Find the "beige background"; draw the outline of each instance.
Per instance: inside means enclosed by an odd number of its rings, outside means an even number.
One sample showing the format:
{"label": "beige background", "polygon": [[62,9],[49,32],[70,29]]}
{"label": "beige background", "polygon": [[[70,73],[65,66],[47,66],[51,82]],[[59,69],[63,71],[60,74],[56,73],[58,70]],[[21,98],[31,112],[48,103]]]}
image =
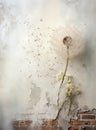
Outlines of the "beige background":
{"label": "beige background", "polygon": [[[91,0],[28,0],[0,0],[0,106],[1,120],[4,119],[3,123],[5,123],[7,128],[8,124],[13,117],[15,113],[29,112],[40,113],[46,113],[46,111],[51,118],[55,118],[57,111],[57,95],[59,87],[60,82],[56,82],[56,76],[59,72],[64,70],[65,64],[66,50],[62,43],[62,38],[67,35],[71,35],[73,38],[73,45],[75,45],[71,48],[70,55],[71,58],[67,74],[73,75],[75,84],[80,88],[82,92],[82,96],[78,97],[78,102],[79,108],[85,108],[91,109],[96,107],[96,91],[96,83],[95,79],[96,71],[96,54],[95,49],[96,45],[95,41],[96,39],[95,24],[96,17],[95,14],[96,12],[95,1]],[[62,94],[61,98],[61,102],[62,102],[64,95]],[[62,88],[62,92],[64,91]]]}

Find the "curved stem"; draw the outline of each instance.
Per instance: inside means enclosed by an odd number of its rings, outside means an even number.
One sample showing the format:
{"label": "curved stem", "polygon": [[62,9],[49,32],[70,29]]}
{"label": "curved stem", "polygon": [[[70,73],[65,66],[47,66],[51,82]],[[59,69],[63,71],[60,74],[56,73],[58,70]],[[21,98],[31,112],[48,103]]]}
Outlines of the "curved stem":
{"label": "curved stem", "polygon": [[63,84],[66,73],[68,67],[69,59],[69,46],[67,46],[67,54],[66,65],[63,76],[60,86],[61,89],[62,84]]}
{"label": "curved stem", "polygon": [[67,52],[66,65],[62,79],[61,83],[59,87],[58,95],[57,104],[59,109],[57,114],[56,119],[58,118],[61,111],[63,107],[65,101],[63,102],[60,108],[59,107],[60,94],[62,85],[64,81],[67,70],[69,62],[69,46],[67,46]]}
{"label": "curved stem", "polygon": [[57,102],[58,108],[59,106],[59,99],[61,90],[62,84],[63,84],[66,73],[68,67],[69,59],[69,47],[67,45],[67,54],[66,65],[62,79],[61,83],[59,87],[58,97]]}

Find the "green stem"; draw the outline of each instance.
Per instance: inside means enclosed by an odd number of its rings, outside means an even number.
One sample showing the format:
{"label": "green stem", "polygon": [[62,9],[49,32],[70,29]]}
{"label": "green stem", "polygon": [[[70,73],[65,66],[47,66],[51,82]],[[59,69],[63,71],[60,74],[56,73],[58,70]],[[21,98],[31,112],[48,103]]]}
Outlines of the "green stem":
{"label": "green stem", "polygon": [[72,103],[73,98],[71,97],[70,96],[69,104],[68,115],[70,114]]}

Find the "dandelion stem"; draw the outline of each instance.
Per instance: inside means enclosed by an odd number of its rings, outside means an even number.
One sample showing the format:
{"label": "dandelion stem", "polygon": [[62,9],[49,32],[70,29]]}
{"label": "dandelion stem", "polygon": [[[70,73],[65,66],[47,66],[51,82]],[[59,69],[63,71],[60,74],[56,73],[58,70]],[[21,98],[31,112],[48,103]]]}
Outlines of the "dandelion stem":
{"label": "dandelion stem", "polygon": [[61,83],[59,87],[58,95],[57,104],[59,108],[59,101],[60,95],[62,84],[63,84],[66,73],[68,67],[69,61],[69,47],[67,45],[67,54],[66,65],[62,79]]}
{"label": "dandelion stem", "polygon": [[69,62],[69,46],[67,46],[67,52],[66,65],[62,79],[61,83],[59,87],[58,96],[57,102],[58,108],[59,109],[57,114],[56,119],[58,118],[61,111],[63,107],[65,101],[63,102],[60,108],[59,107],[60,94],[62,85],[64,81],[66,74]]}

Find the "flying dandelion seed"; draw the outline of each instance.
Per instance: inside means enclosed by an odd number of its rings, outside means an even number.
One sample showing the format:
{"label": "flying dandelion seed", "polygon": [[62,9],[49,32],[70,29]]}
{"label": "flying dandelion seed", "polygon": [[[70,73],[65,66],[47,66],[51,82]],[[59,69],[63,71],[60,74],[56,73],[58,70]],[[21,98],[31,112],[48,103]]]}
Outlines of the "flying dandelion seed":
{"label": "flying dandelion seed", "polygon": [[72,38],[69,36],[67,36],[63,38],[63,44],[67,46],[68,48],[70,46],[72,42]]}

